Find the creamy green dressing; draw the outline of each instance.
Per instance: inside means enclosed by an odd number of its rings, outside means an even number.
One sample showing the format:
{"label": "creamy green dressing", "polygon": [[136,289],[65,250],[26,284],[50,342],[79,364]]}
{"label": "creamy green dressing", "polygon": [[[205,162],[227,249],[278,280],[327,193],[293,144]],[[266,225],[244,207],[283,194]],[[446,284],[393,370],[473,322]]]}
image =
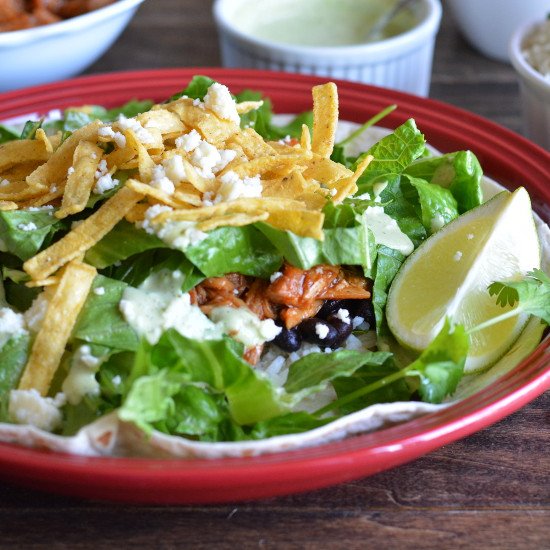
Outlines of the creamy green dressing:
{"label": "creamy green dressing", "polygon": [[417,19],[413,12],[407,9],[402,10],[390,22],[379,36],[367,39],[368,32],[382,14],[393,7],[395,1],[365,0],[278,0],[269,4],[269,9],[266,9],[266,2],[251,0],[243,3],[243,7],[235,13],[235,23],[241,31],[259,38],[275,42],[305,46],[350,46],[387,38],[400,34],[416,25]]}

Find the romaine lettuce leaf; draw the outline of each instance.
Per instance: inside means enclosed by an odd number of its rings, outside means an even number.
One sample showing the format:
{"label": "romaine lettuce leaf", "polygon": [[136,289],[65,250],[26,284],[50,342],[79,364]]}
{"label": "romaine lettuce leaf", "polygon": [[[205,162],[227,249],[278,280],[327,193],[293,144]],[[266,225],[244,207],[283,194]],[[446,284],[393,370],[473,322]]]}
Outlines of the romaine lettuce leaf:
{"label": "romaine lettuce leaf", "polygon": [[167,245],[155,235],[150,234],[141,229],[136,228],[134,224],[122,220],[106,235],[90,249],[86,252],[85,261],[98,269],[102,269],[134,255],[151,249],[160,248],[165,248]]}
{"label": "romaine lettuce leaf", "polygon": [[[139,339],[136,333],[124,319],[119,309],[119,303],[127,284],[123,282],[108,278],[98,274],[95,278],[90,292],[73,330],[72,338],[93,344],[101,345],[114,350],[124,351],[122,350],[134,351],[138,348]],[[94,292],[99,288],[103,288],[103,293]]]}
{"label": "romaine lettuce leaf", "polygon": [[221,276],[230,272],[236,272],[246,275],[267,278],[281,266],[283,259],[275,246],[253,225],[237,227],[222,227],[211,231],[205,239],[198,243],[185,249],[185,256],[207,277]]}
{"label": "romaine lettuce leaf", "polygon": [[470,151],[460,151],[436,157],[425,158],[417,160],[406,168],[405,173],[416,178],[421,178],[431,183],[436,184],[449,190],[457,201],[459,213],[463,213],[481,204],[483,200],[481,181],[483,173],[481,166],[475,154]]}
{"label": "romaine lettuce leaf", "polygon": [[13,128],[9,126],[0,124],[0,144],[19,139],[20,134]]}
{"label": "romaine lettuce leaf", "polygon": [[359,193],[372,192],[372,185],[377,182],[386,181],[401,175],[412,162],[423,155],[426,145],[423,134],[417,128],[414,119],[409,119],[392,133],[386,136],[358,158],[356,165],[369,154],[375,158],[369,165],[358,181]]}
{"label": "romaine lettuce leaf", "polygon": [[408,175],[406,178],[418,194],[418,203],[420,207],[420,217],[424,226],[428,234],[432,234],[445,225],[457,217],[459,214],[456,201],[450,190],[443,188],[436,184],[429,183],[420,178],[416,178]]}
{"label": "romaine lettuce leaf", "polygon": [[9,394],[11,390],[16,388],[23,370],[26,364],[30,348],[30,336],[27,332],[7,341],[0,350],[0,421],[7,421],[7,410]]}
{"label": "romaine lettuce leaf", "polygon": [[0,239],[4,244],[6,250],[24,261],[32,257],[43,247],[48,245],[56,233],[66,228],[66,223],[54,217],[54,210],[41,209],[36,211],[22,210],[0,211]]}

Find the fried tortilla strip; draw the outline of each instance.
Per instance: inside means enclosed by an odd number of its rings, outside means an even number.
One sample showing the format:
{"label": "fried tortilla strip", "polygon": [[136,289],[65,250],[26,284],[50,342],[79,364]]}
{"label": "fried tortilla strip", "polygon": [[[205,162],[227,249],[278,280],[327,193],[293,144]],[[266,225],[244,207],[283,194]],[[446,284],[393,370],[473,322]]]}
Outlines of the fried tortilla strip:
{"label": "fried tortilla strip", "polygon": [[139,114],[136,118],[142,125],[145,129],[149,130],[153,128],[158,129],[163,136],[174,134],[181,135],[186,128],[176,113],[171,112],[163,108],[153,109],[147,112]]}
{"label": "fried tortilla strip", "polygon": [[300,141],[301,148],[307,151],[311,151],[311,135],[309,127],[305,124],[303,124],[302,129]]}
{"label": "fried tortilla strip", "polygon": [[43,141],[37,140],[26,139],[22,140],[14,140],[0,145],[0,174],[13,166],[24,163],[35,162],[43,162],[47,161],[50,155]]}
{"label": "fried tortilla strip", "polygon": [[50,140],[45,132],[42,128],[38,128],[36,131],[35,136],[35,140],[43,142],[47,152],[50,154],[52,154],[54,150],[53,146]]}
{"label": "fried tortilla strip", "polygon": [[267,222],[280,230],[290,231],[299,236],[304,237],[310,237],[319,240],[324,240],[323,226],[324,220],[324,214],[316,210],[298,209],[290,211],[285,207],[270,210]]}
{"label": "fried tortilla strip", "polygon": [[203,177],[198,171],[186,158],[182,158],[185,170],[186,176],[190,183],[199,191],[203,193],[213,190],[216,184],[214,180]]}
{"label": "fried tortilla strip", "polygon": [[227,144],[228,146],[232,147],[236,146],[242,150],[249,160],[254,158],[272,155],[276,154],[274,148],[263,139],[257,132],[250,128],[249,128],[235,134],[228,139]]}
{"label": "fried tortilla strip", "polygon": [[4,185],[0,186],[0,200],[13,201],[21,201],[37,197],[43,194],[46,189],[38,189],[34,187],[30,187],[25,181],[12,181]]}
{"label": "fried tortilla strip", "polygon": [[262,195],[265,197],[272,197],[291,198],[296,200],[303,201],[308,209],[316,210],[320,210],[326,205],[328,192],[326,189],[321,188],[319,184],[314,181],[305,179],[300,171],[294,171],[288,176],[281,179],[263,180],[263,188]]}
{"label": "fried tortilla strip", "polygon": [[353,172],[344,166],[329,159],[315,154],[309,163],[307,169],[303,172],[303,176],[307,179],[313,179],[330,187],[332,187],[335,182],[344,178],[353,176]]}
{"label": "fried tortilla strip", "polygon": [[284,177],[301,165],[305,168],[308,164],[308,160],[307,155],[297,154],[291,155],[274,155],[255,158],[247,162],[224,169],[221,174],[223,174],[230,170],[235,172],[240,178],[247,177],[253,177],[257,175],[263,176],[267,175],[274,178],[279,177]]}
{"label": "fried tortilla strip", "polygon": [[67,265],[56,288],[48,304],[43,321],[34,341],[29,358],[19,384],[20,390],[36,389],[42,396],[46,396],[78,316],[86,300],[97,271],[92,266],[74,261]]}
{"label": "fried tortilla strip", "polygon": [[210,231],[219,227],[232,226],[242,226],[251,224],[260,221],[266,221],[269,217],[269,213],[265,212],[264,213],[254,214],[237,213],[209,219],[201,222],[197,224],[197,229],[203,231]]}
{"label": "fried tortilla strip", "polygon": [[89,141],[81,141],[76,148],[73,157],[73,171],[68,176],[64,191],[61,208],[54,214],[57,218],[61,219],[84,210],[90,197],[91,192],[96,182],[95,175],[99,163],[103,153],[102,149],[94,143]]}
{"label": "fried tortilla strip", "polygon": [[24,263],[23,268],[34,280],[46,279],[59,268],[86,251],[100,240],[143,198],[143,194],[137,192],[127,187],[123,187],[109,199],[94,213],[61,239]]}
{"label": "fried tortilla strip", "polygon": [[126,183],[127,187],[144,196],[150,197],[161,203],[174,207],[178,207],[180,204],[173,196],[160,189],[150,186],[152,185],[145,184],[133,179],[129,179]]}
{"label": "fried tortilla strip", "polygon": [[154,223],[163,223],[167,221],[201,221],[229,214],[243,213],[246,214],[259,214],[265,212],[284,210],[289,216],[293,215],[291,211],[304,209],[305,205],[303,202],[289,199],[259,198],[246,198],[228,202],[224,202],[210,206],[192,209],[163,212],[154,218]]}
{"label": "fried tortilla strip", "polygon": [[245,114],[251,111],[259,109],[263,104],[263,99],[258,101],[244,101],[236,104],[237,111],[239,115]]}
{"label": "fried tortilla strip", "polygon": [[72,166],[73,155],[76,148],[81,141],[96,141],[98,129],[101,125],[101,121],[95,121],[77,130],[63,142],[49,158],[46,162],[33,171],[26,179],[27,183],[32,187],[37,188],[48,188],[53,184],[59,184],[66,179],[68,169]]}
{"label": "fried tortilla strip", "polygon": [[226,120],[222,120],[212,113],[193,104],[193,100],[185,98],[167,104],[166,108],[177,115],[186,127],[197,129],[202,136],[210,143],[220,149],[226,141],[232,136],[240,132],[239,126],[233,122]]}
{"label": "fried tortilla strip", "polygon": [[126,138],[128,146],[134,149],[137,154],[139,171],[140,181],[149,182],[152,178],[155,163],[151,157],[146,147],[139,140],[136,135],[132,130],[126,130],[124,134]]}
{"label": "fried tortilla strip", "polygon": [[367,155],[358,165],[354,174],[350,177],[344,178],[336,183],[333,188],[336,192],[333,197],[333,202],[337,204],[343,201],[347,197],[357,193],[357,182],[368,166],[374,157],[371,155]]}
{"label": "fried tortilla strip", "polygon": [[8,201],[0,200],[0,211],[6,211],[17,210],[18,208],[18,204],[12,201]]}
{"label": "fried tortilla strip", "polygon": [[338,120],[338,97],[337,88],[334,83],[330,82],[326,84],[313,87],[312,91],[313,97],[313,115],[314,119],[313,126],[312,151],[325,158],[329,158],[333,150]]}

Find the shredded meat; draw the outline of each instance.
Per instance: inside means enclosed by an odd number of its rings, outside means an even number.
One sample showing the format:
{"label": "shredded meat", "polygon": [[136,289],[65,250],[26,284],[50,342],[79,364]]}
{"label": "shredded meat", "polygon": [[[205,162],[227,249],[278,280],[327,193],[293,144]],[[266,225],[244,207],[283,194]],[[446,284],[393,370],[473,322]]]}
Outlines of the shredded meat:
{"label": "shredded meat", "polygon": [[[215,307],[227,306],[238,308],[247,307],[261,319],[281,319],[287,329],[297,326],[305,319],[315,316],[326,300],[363,299],[370,299],[369,281],[363,276],[352,270],[337,266],[321,265],[308,270],[304,270],[285,264],[281,276],[272,282],[257,278],[248,277],[234,273],[219,277],[207,278],[191,291],[191,302],[199,306],[207,316]],[[263,345],[247,349],[245,359],[253,365],[257,362],[261,354]]]}
{"label": "shredded meat", "polygon": [[275,280],[267,289],[267,296],[273,302],[287,307],[279,313],[286,326],[289,329],[299,324],[302,320],[314,316],[322,306],[324,300],[335,299],[369,299],[371,294],[368,288],[369,284],[366,278],[351,271],[338,266],[321,265],[308,270],[303,270],[289,265],[285,265],[282,276]]}
{"label": "shredded meat", "polygon": [[255,279],[252,283],[246,293],[244,300],[247,307],[261,319],[275,319],[277,315],[277,307],[269,299],[267,295],[267,290],[269,286],[269,282],[261,279]]}

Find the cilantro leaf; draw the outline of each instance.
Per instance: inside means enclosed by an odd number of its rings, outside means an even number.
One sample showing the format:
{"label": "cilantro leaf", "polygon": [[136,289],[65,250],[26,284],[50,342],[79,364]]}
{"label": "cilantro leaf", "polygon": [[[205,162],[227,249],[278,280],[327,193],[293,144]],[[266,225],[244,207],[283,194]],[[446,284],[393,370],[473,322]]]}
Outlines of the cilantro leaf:
{"label": "cilantro leaf", "polygon": [[540,269],[535,269],[527,274],[523,281],[515,282],[494,282],[488,288],[490,296],[496,296],[497,304],[503,307],[508,306],[518,306],[513,310],[516,314],[521,312],[536,316],[550,324],[550,277]]}

